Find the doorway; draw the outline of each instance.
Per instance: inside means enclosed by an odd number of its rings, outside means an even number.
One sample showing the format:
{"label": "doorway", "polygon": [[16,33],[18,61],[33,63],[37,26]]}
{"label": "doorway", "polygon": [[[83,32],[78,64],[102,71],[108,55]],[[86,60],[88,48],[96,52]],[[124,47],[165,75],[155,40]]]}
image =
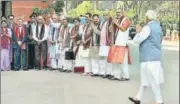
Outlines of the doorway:
{"label": "doorway", "polygon": [[6,14],[6,1],[2,1],[1,6],[2,16],[5,16]]}

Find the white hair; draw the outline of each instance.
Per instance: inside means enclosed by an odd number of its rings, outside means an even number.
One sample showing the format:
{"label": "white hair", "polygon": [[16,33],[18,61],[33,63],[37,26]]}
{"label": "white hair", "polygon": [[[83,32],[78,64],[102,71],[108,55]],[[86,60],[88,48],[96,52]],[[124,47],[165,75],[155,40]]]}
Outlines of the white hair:
{"label": "white hair", "polygon": [[151,10],[148,10],[145,15],[149,20],[156,20],[157,19],[157,15],[155,11]]}

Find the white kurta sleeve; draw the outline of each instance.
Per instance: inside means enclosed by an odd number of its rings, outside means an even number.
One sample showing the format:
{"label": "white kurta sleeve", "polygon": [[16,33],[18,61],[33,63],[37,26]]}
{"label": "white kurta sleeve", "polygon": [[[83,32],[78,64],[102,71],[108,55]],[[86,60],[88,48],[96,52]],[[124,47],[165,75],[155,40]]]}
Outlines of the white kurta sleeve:
{"label": "white kurta sleeve", "polygon": [[50,23],[51,24],[53,24],[54,23],[52,19],[50,18],[49,17]]}
{"label": "white kurta sleeve", "polygon": [[33,29],[33,38],[35,41],[39,41],[38,40],[36,36],[36,29]]}
{"label": "white kurta sleeve", "polygon": [[101,33],[101,31],[96,28],[92,28],[94,29],[94,33],[98,35],[102,34]]}
{"label": "white kurta sleeve", "polygon": [[8,28],[9,37],[12,37],[12,33],[11,29]]}
{"label": "white kurta sleeve", "polygon": [[49,26],[45,25],[45,31],[44,36],[42,40],[43,41],[47,40],[49,36]]}
{"label": "white kurta sleeve", "polygon": [[140,44],[141,43],[149,37],[150,33],[150,28],[148,26],[144,26],[146,27],[143,27],[140,33],[137,33],[133,40],[134,42]]}

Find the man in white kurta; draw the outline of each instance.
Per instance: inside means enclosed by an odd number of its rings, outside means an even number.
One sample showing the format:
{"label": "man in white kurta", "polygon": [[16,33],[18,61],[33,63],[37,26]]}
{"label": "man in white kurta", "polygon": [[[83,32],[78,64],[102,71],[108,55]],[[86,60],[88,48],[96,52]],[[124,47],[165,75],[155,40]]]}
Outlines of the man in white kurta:
{"label": "man in white kurta", "polygon": [[56,57],[56,47],[59,33],[59,29],[60,23],[58,22],[59,20],[59,18],[57,14],[55,14],[52,16],[52,20],[50,17],[50,32],[49,39],[48,39],[50,44],[48,49],[49,49],[50,56],[51,62],[51,68],[53,69],[57,69],[58,67],[58,61]]}
{"label": "man in white kurta", "polygon": [[62,67],[61,71],[64,72],[72,72],[73,66],[73,60],[66,60],[65,57],[65,52],[71,49],[70,42],[71,44],[70,34],[69,32],[68,21],[65,17],[63,20],[63,25],[60,29],[59,37],[60,47],[59,46],[60,50],[60,61],[57,63],[63,66]]}
{"label": "man in white kurta", "polygon": [[100,27],[101,23],[100,22],[99,15],[95,14],[94,16],[93,14],[93,22],[94,20],[93,25],[93,30],[92,43],[92,47],[95,51],[93,52],[98,52],[93,54],[96,54],[94,57],[90,57],[92,58],[91,62],[92,60],[92,71],[93,75],[91,76],[99,76],[100,72],[99,74],[100,68],[100,59],[99,61],[100,57],[95,57],[95,56],[99,56],[99,50],[100,38],[101,30],[100,32]]}
{"label": "man in white kurta", "polygon": [[[128,61],[128,52],[129,54],[128,49],[127,43],[129,36],[129,30],[130,22],[128,18],[126,16],[125,18],[124,11],[120,9],[117,10],[118,21],[116,20],[115,20],[112,22],[116,25],[115,26],[118,30],[117,34],[115,34],[115,44],[116,46],[127,47],[125,51],[124,59],[123,60],[123,64],[113,64],[113,73],[114,77],[110,79],[113,80],[128,81],[130,76],[129,74]],[[123,53],[118,53],[121,54]]]}
{"label": "man in white kurta", "polygon": [[149,86],[151,87],[155,97],[156,103],[154,104],[163,104],[163,103],[160,91],[160,84],[164,82],[163,71],[163,69],[161,65],[161,48],[162,36],[162,32],[161,28],[159,24],[155,19],[156,19],[156,14],[154,11],[150,10],[148,12],[147,10],[145,21],[146,25],[142,28],[138,24],[136,27],[136,31],[137,33],[133,40],[135,42],[140,44],[139,48],[140,50],[140,60],[141,78],[141,85],[139,90],[135,98],[133,98],[129,97],[130,101],[134,102],[134,104],[140,104],[141,99],[143,95],[144,90]]}
{"label": "man in white kurta", "polygon": [[109,50],[110,45],[113,43],[113,33],[112,26],[111,17],[109,12],[106,12],[104,15],[105,20],[102,24],[101,29],[100,39],[100,43],[99,56],[103,57],[101,58],[100,59],[100,63],[99,61],[100,67],[99,74],[104,78],[109,78],[113,77],[112,68],[112,63],[108,63],[107,60],[107,58]]}
{"label": "man in white kurta", "polygon": [[43,16],[38,16],[38,23],[36,27],[36,30],[33,31],[33,39],[34,39],[36,43],[35,48],[36,52],[35,50],[36,65],[36,67],[38,67],[40,71],[43,68],[41,67],[45,67],[46,69],[47,65],[47,50],[48,52],[47,47],[47,41],[49,33],[49,26],[43,23],[45,23],[45,18],[44,20]]}

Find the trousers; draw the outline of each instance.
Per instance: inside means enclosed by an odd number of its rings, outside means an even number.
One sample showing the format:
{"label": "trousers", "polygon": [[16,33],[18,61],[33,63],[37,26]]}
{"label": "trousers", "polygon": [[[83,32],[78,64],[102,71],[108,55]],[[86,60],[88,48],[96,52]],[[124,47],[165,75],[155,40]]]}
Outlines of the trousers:
{"label": "trousers", "polygon": [[66,49],[62,49],[60,52],[60,58],[58,60],[58,68],[61,68],[65,70],[71,70],[72,72],[73,66],[73,60],[65,60],[65,53],[68,49],[67,47]]}
{"label": "trousers", "polygon": [[30,68],[34,68],[35,66],[35,45],[33,44],[28,44],[28,67]]}
{"label": "trousers", "polygon": [[100,64],[99,59],[93,59],[90,61],[92,61],[91,65],[92,63],[92,73],[95,74],[99,74],[100,68],[99,62]]}
{"label": "trousers", "polygon": [[11,66],[10,61],[10,54],[8,49],[1,49],[1,61],[0,59],[1,63],[0,68],[2,71],[9,70],[10,70],[11,67],[9,66]]}
{"label": "trousers", "polygon": [[15,48],[13,49],[14,53],[14,66],[15,70],[19,70],[22,66],[22,68],[27,68],[27,50],[25,49],[21,49],[18,47],[19,48]]}
{"label": "trousers", "polygon": [[107,57],[104,57],[104,58],[100,60],[100,69],[99,74],[102,75],[113,75],[112,70],[112,64],[107,62]]}
{"label": "trousers", "polygon": [[[151,86],[153,92],[155,97],[156,103],[163,103],[161,94],[160,89],[160,85],[155,83],[152,83]],[[138,92],[136,96],[136,99],[141,100],[143,95],[143,93],[147,87],[148,86],[145,86],[141,85]]]}
{"label": "trousers", "polygon": [[54,69],[58,68],[58,62],[56,56],[56,45],[49,45],[49,53],[51,62],[50,60],[51,65],[50,63],[51,68],[55,68]]}
{"label": "trousers", "polygon": [[87,57],[82,57],[83,62],[84,66],[84,70],[86,70],[83,72],[88,73],[92,72],[91,61],[91,59]]}
{"label": "trousers", "polygon": [[123,62],[123,64],[113,64],[113,73],[114,77],[120,79],[121,78],[125,78],[129,79],[129,74],[128,61],[128,53],[126,50]]}

